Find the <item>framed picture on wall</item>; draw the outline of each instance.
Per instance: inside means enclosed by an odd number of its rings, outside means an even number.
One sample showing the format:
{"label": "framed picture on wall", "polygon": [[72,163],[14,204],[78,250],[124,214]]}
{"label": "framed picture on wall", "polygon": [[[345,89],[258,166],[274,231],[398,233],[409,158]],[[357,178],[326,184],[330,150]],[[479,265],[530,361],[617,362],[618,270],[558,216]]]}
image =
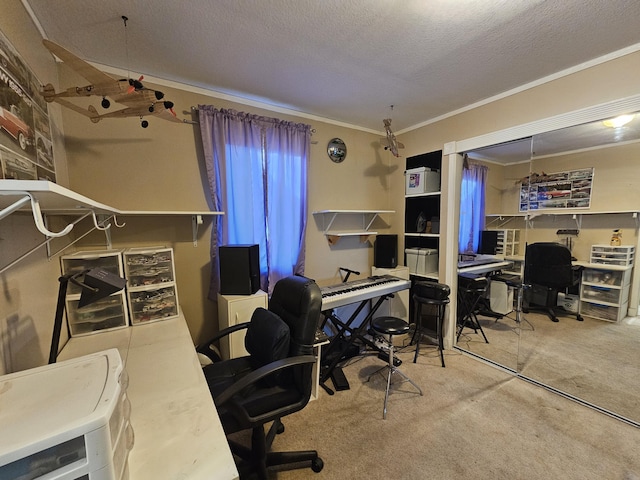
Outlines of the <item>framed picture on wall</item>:
{"label": "framed picture on wall", "polygon": [[53,156],[51,128],[49,120],[47,105],[40,93],[41,84],[5,35],[0,31],[0,178],[7,179],[56,181],[55,166]]}
{"label": "framed picture on wall", "polygon": [[556,209],[590,208],[590,202],[595,168],[591,168],[546,174],[532,174],[528,183],[522,183],[520,191],[520,201],[519,212],[525,212],[533,210]]}

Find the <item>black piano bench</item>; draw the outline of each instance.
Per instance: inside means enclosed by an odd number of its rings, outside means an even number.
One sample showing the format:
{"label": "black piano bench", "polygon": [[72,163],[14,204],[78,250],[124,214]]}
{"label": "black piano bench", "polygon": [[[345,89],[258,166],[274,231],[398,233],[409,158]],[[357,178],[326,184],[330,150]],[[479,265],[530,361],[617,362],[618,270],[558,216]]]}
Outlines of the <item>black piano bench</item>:
{"label": "black piano bench", "polygon": [[417,389],[421,396],[423,395],[422,389],[394,365],[394,353],[393,336],[407,333],[409,330],[409,324],[400,318],[389,316],[376,317],[371,322],[371,326],[376,333],[383,335],[387,338],[388,348],[388,365],[370,375],[367,381],[374,375],[384,369],[388,369],[387,384],[385,394],[383,413],[383,419],[386,419],[387,407],[392,374],[396,373],[400,375]]}

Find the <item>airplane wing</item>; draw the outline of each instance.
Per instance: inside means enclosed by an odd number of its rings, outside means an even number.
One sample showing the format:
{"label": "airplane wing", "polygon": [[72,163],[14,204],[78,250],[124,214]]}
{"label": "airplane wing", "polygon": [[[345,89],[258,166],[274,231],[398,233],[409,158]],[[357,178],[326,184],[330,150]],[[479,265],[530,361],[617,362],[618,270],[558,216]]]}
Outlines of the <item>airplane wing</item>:
{"label": "airplane wing", "polygon": [[149,117],[151,116],[178,123],[186,123],[173,114],[170,110],[165,108],[161,103],[156,104],[154,112],[150,113],[147,107],[131,107],[103,114],[98,114],[93,107],[89,107],[89,114],[82,113],[90,117],[93,122],[96,123],[102,119],[107,118],[145,117]]}
{"label": "airplane wing", "polygon": [[71,68],[86,79],[93,84],[103,84],[114,81],[116,79],[94,67],[87,62],[81,59],[61,46],[55,43],[45,39],[43,43],[46,48]]}

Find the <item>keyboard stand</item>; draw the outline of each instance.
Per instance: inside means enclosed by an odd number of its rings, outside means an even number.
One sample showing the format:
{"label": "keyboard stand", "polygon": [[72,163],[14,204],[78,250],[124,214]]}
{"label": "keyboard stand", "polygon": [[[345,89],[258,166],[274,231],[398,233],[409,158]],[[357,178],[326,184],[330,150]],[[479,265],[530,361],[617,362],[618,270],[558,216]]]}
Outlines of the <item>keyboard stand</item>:
{"label": "keyboard stand", "polygon": [[[327,380],[332,377],[344,355],[357,339],[374,350],[386,356],[386,352],[379,347],[369,338],[365,336],[368,331],[371,320],[376,312],[385,300],[394,296],[392,293],[380,296],[362,322],[358,327],[353,328],[352,324],[360,314],[364,308],[371,299],[362,300],[359,305],[346,322],[343,322],[335,313],[333,309],[322,312],[325,317],[321,327],[324,327],[329,319],[338,332],[331,340],[324,352],[325,358],[328,358],[332,352],[337,352],[334,359],[330,362],[328,366],[324,366],[320,378],[320,384],[329,395],[333,395],[334,391],[326,385]],[[336,390],[349,389],[348,380],[345,387],[345,382],[339,381],[340,386],[335,385]],[[335,374],[336,378],[343,379],[339,374]]]}

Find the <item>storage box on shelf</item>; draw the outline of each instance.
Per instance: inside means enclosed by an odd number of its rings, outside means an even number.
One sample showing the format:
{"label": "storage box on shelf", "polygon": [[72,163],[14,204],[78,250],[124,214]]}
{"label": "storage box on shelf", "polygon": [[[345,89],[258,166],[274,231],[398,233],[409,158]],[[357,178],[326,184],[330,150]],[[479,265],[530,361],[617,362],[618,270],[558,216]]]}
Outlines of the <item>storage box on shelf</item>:
{"label": "storage box on shelf", "polygon": [[438,170],[425,167],[419,167],[415,168],[412,168],[405,171],[405,194],[409,195],[439,192],[440,190],[440,171]]}
{"label": "storage box on shelf", "polygon": [[582,315],[615,322],[619,321],[626,316],[628,305],[629,291],[632,265],[622,266],[599,266],[587,268],[582,271],[582,280],[580,290],[580,311]]}
{"label": "storage box on shelf", "polygon": [[407,267],[408,267],[411,274],[421,275],[425,276],[430,275],[437,275],[438,269],[438,250],[430,248],[414,248],[410,249],[405,249]]}
{"label": "storage box on shelf", "polygon": [[178,316],[178,297],[175,279],[175,272],[172,248],[159,247],[147,248],[130,248],[123,253],[126,277],[128,281],[127,293],[132,325],[150,322]]}
{"label": "storage box on shelf", "polygon": [[618,265],[623,266],[632,265],[634,260],[635,250],[635,246],[628,246],[592,245],[591,252],[590,262],[594,263],[610,265]]}
{"label": "storage box on shelf", "polygon": [[[92,334],[101,331],[126,327],[129,322],[124,290],[113,294],[88,306],[78,309],[81,292],[82,288],[69,281],[66,299],[66,313],[70,332],[72,336]],[[80,251],[70,255],[61,256],[61,270],[63,275],[79,273],[89,269],[100,268],[122,277],[124,276],[122,259],[120,250],[97,250],[93,251]]]}

